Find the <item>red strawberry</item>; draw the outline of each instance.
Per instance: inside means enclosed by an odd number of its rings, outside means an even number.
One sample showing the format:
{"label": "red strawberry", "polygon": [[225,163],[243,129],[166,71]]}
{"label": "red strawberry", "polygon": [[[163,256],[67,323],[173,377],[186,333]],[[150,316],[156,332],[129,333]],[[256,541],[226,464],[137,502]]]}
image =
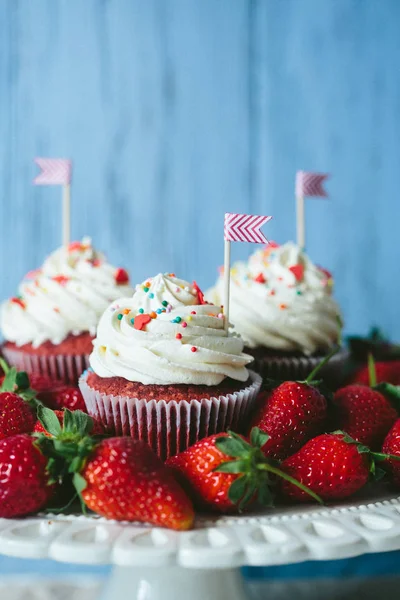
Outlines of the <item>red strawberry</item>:
{"label": "red strawberry", "polygon": [[[392,361],[383,361],[375,363],[376,379],[376,383],[387,382],[396,385],[400,385],[400,360],[394,360]],[[370,385],[370,375],[368,366],[363,366],[352,376],[351,383],[358,383],[366,385]]]}
{"label": "red strawberry", "polygon": [[35,413],[28,403],[17,394],[9,392],[2,392],[0,395],[0,440],[17,434],[28,433],[32,432],[33,430],[36,419]]}
{"label": "red strawberry", "polygon": [[283,459],[295,452],[307,441],[322,431],[327,417],[327,400],[318,389],[305,382],[288,381],[280,385],[270,392],[265,394],[264,400],[252,420],[251,427],[257,427],[270,436],[268,441],[263,448],[265,455],[274,458]]}
{"label": "red strawberry", "polygon": [[[307,442],[297,453],[283,461],[280,468],[289,475],[304,484],[324,500],[329,501],[344,499],[354,494],[367,483],[371,469],[372,460],[367,448],[358,445],[346,435],[336,434],[323,434]],[[283,497],[292,500],[303,502],[309,500],[308,496],[300,489],[287,481],[280,481],[280,489]]]}
{"label": "red strawberry", "polygon": [[[49,427],[50,431],[47,430],[45,423],[43,420],[43,409],[38,409],[39,415],[40,418],[35,423],[33,431],[35,433],[42,433],[48,437],[52,436],[51,430],[54,434],[51,424]],[[93,420],[93,428],[90,433],[93,435],[100,435],[104,434],[104,429],[101,423]],[[57,431],[56,435],[60,432],[64,425],[64,421],[65,411],[63,410],[61,411],[57,410],[55,411],[50,411],[56,416],[61,427],[61,429]]]}
{"label": "red strawberry", "polygon": [[353,384],[340,389],[334,395],[334,427],[344,431],[350,436],[357,441],[375,450],[380,448],[385,437],[397,418],[397,412],[390,402],[383,394],[376,390],[366,386],[362,385]]}
{"label": "red strawberry", "polygon": [[47,460],[35,444],[35,439],[23,433],[0,441],[0,518],[15,518],[35,513],[44,508],[50,500],[55,490],[54,485],[49,485],[49,477],[46,470]]}
{"label": "red strawberry", "polygon": [[93,428],[93,419],[81,411],[64,411],[63,426],[61,427],[57,414],[45,407],[40,407],[37,412],[45,431],[51,435],[39,434],[38,442],[50,457],[49,468],[54,478],[68,480],[72,473],[74,487],[82,500],[90,509],[107,518],[118,520],[146,522],[179,530],[189,529],[193,525],[194,514],[191,502],[170,471],[144,442],[125,437],[107,439],[100,442],[90,435]]}
{"label": "red strawberry", "polygon": [[39,397],[45,405],[54,410],[61,410],[67,408],[72,411],[79,410],[86,412],[86,407],[81,393],[78,387],[63,384],[59,384],[51,389],[41,393]]}
{"label": "red strawberry", "polygon": [[30,387],[35,390],[39,394],[48,391],[60,384],[60,382],[49,377],[48,376],[35,373],[29,374]]}
{"label": "red strawberry", "polygon": [[117,520],[145,522],[177,530],[186,530],[192,528],[194,517],[193,508],[189,499],[170,472],[145,442],[126,437],[105,439],[94,448],[78,478],[79,482],[83,477],[83,486],[81,496],[87,507],[104,517]]}
{"label": "red strawberry", "polygon": [[[382,450],[385,453],[400,457],[400,418],[395,423],[392,428],[389,432],[384,441]],[[386,460],[386,466],[391,476],[391,478],[396,487],[400,488],[400,462],[393,459]]]}
{"label": "red strawberry", "polygon": [[268,437],[255,427],[251,433],[251,445],[245,439],[231,432],[217,434],[201,440],[180,454],[167,460],[166,464],[177,472],[179,480],[187,487],[199,508],[210,509],[224,513],[235,512],[252,503],[257,499],[263,505],[272,506],[272,495],[270,489],[271,480],[270,475],[283,475],[280,471],[265,458],[261,449]]}

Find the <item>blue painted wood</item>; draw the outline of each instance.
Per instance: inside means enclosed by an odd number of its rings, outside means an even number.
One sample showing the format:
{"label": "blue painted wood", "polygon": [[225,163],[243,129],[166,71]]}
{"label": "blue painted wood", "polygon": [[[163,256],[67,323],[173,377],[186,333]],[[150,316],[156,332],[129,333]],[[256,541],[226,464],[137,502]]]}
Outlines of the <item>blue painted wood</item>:
{"label": "blue painted wood", "polygon": [[[60,243],[60,191],[56,188],[32,187],[34,155],[73,157],[74,162],[73,219],[74,238],[89,233],[113,262],[130,267],[135,282],[159,271],[173,270],[206,286],[211,284],[222,258],[222,221],[225,210],[274,214],[274,221],[266,227],[271,238],[282,242],[295,236],[293,188],[295,169],[331,171],[330,201],[307,200],[307,247],[314,260],[335,271],[338,297],[344,307],[348,330],[363,331],[376,322],[400,338],[396,299],[400,294],[396,247],[400,207],[397,197],[397,173],[400,156],[400,89],[398,65],[400,61],[400,3],[396,0],[201,0],[34,0],[4,0],[0,5],[0,296],[11,295],[25,272],[41,263],[44,256]],[[245,257],[252,249],[238,243],[233,250],[234,258]]]}

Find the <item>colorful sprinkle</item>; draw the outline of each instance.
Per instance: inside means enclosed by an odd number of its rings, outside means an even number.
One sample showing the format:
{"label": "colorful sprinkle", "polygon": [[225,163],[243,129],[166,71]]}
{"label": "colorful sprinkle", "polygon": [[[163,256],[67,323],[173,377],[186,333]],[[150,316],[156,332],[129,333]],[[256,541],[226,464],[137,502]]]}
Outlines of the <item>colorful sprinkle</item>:
{"label": "colorful sprinkle", "polygon": [[287,308],[287,305],[283,303],[279,305],[279,308],[282,310]]}
{"label": "colorful sprinkle", "polygon": [[122,314],[118,314],[117,318],[119,319],[117,320],[122,320],[123,316]]}
{"label": "colorful sprinkle", "polygon": [[134,318],[130,318],[132,319],[130,321],[133,326],[134,323]]}
{"label": "colorful sprinkle", "polygon": [[59,313],[60,313],[60,309],[56,307],[53,308],[54,312]]}
{"label": "colorful sprinkle", "polygon": [[162,306],[167,307],[168,306],[168,302],[165,300],[163,301],[162,302]]}
{"label": "colorful sprinkle", "polygon": [[27,308],[25,303],[21,298],[17,297],[13,297],[12,299],[11,297],[11,302],[16,304],[20,306],[23,309]]}
{"label": "colorful sprinkle", "polygon": [[298,282],[303,280],[304,276],[304,266],[301,264],[297,264],[290,267],[289,266],[289,271],[291,271]]}
{"label": "colorful sprinkle", "polygon": [[60,275],[52,277],[52,280],[58,283],[63,286],[71,279],[67,277],[62,275]]}
{"label": "colorful sprinkle", "polygon": [[143,287],[143,291],[147,293],[149,291],[149,287],[145,286]]}
{"label": "colorful sprinkle", "polygon": [[271,289],[273,290],[269,290],[268,295],[273,296],[276,294],[275,290]]}
{"label": "colorful sprinkle", "polygon": [[142,330],[151,320],[151,316],[147,314],[139,314],[141,315],[137,315],[134,319],[134,328],[138,330]]}
{"label": "colorful sprinkle", "polygon": [[144,312],[144,309],[143,308],[139,308],[138,312],[141,314],[145,313]]}
{"label": "colorful sprinkle", "polygon": [[192,316],[188,315],[186,319],[187,321],[191,321],[192,320]]}
{"label": "colorful sprinkle", "polygon": [[196,352],[197,351],[197,347],[193,346],[192,345],[191,350],[192,352]]}
{"label": "colorful sprinkle", "polygon": [[267,281],[262,273],[260,273],[255,277],[254,281],[259,283],[263,284]]}
{"label": "colorful sprinkle", "polygon": [[191,311],[191,312],[192,315],[196,315],[197,314],[196,311]]}
{"label": "colorful sprinkle", "polygon": [[298,290],[296,291],[297,295],[302,295],[302,291],[300,290]]}
{"label": "colorful sprinkle", "polygon": [[156,311],[157,314],[161,314],[162,313],[162,309],[158,308]]}
{"label": "colorful sprinkle", "polygon": [[166,309],[166,313],[170,313],[172,311],[172,307],[169,303]]}
{"label": "colorful sprinkle", "polygon": [[[114,278],[117,284],[124,284],[129,283],[129,276],[126,270],[122,268],[118,268],[114,274]],[[94,266],[98,266],[94,264],[94,262],[93,261]]]}
{"label": "colorful sprinkle", "polygon": [[181,288],[180,287],[176,287],[176,290],[175,290],[178,294],[181,290]]}
{"label": "colorful sprinkle", "polygon": [[181,333],[177,333],[175,337],[179,340],[182,339],[182,335]]}
{"label": "colorful sprinkle", "polygon": [[219,313],[217,316],[217,318],[221,319],[225,318],[224,317],[223,313]]}
{"label": "colorful sprinkle", "polygon": [[182,327],[185,328],[187,327],[187,323],[186,322],[182,322]]}
{"label": "colorful sprinkle", "polygon": [[153,319],[157,318],[157,316],[156,312],[152,311],[151,313],[150,311],[150,315],[151,319]]}
{"label": "colorful sprinkle", "polygon": [[204,299],[204,294],[201,290],[196,281],[193,281],[193,286],[194,290],[197,295],[197,303],[200,305],[206,304],[206,303]]}
{"label": "colorful sprinkle", "polygon": [[150,292],[148,297],[151,299],[155,298],[154,297],[154,293]]}
{"label": "colorful sprinkle", "polygon": [[116,310],[116,308],[115,307],[111,307],[110,310],[111,312],[115,312]]}
{"label": "colorful sprinkle", "polygon": [[179,316],[178,315],[175,319],[176,324],[177,323],[180,323],[182,320],[183,319]]}
{"label": "colorful sprinkle", "polygon": [[127,308],[122,311],[124,315],[126,315],[130,313],[130,309],[128,308]]}

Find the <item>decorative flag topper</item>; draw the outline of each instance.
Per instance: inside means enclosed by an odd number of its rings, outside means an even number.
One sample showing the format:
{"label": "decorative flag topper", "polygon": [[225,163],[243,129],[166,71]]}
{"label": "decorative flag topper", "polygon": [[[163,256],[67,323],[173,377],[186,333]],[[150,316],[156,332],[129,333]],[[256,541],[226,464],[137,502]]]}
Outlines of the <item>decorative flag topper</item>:
{"label": "decorative flag topper", "polygon": [[305,197],[329,197],[323,186],[324,181],[328,178],[328,174],[298,171],[296,175],[295,191],[297,208],[297,242],[301,248],[305,248],[305,210],[304,201]]}
{"label": "decorative flag topper", "polygon": [[229,306],[230,284],[230,242],[235,241],[268,244],[269,242],[260,229],[264,224],[272,219],[272,216],[263,216],[242,214],[230,213],[226,213],[224,221],[225,258],[224,263],[224,326],[227,331],[229,327]]}
{"label": "decorative flag topper", "polygon": [[72,162],[68,159],[60,159],[34,158],[35,162],[42,171],[33,180],[34,185],[63,185],[63,205],[62,232],[63,246],[68,247],[70,240],[70,187],[72,176]]}

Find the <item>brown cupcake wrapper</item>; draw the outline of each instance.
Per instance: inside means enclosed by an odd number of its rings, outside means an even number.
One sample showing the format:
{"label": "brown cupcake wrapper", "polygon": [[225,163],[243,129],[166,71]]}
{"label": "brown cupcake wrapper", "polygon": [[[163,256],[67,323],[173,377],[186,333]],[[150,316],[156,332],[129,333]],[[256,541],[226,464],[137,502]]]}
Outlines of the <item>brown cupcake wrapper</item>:
{"label": "brown cupcake wrapper", "polygon": [[202,438],[231,428],[237,431],[244,426],[261,386],[261,376],[249,370],[251,383],[237,392],[219,396],[218,398],[205,398],[201,400],[181,401],[150,400],[118,396],[107,395],[92,388],[87,384],[87,372],[82,375],[79,381],[79,386],[85,401],[88,412],[93,418],[100,421],[109,433],[120,436],[128,436],[146,441],[160,457],[164,460],[184,450]]}
{"label": "brown cupcake wrapper", "polygon": [[63,381],[65,383],[77,385],[79,377],[89,366],[89,355],[42,355],[30,354],[14,348],[2,346],[2,354],[9,365],[14,366],[19,370],[25,371],[29,374],[34,373],[48,376],[55,380]]}
{"label": "brown cupcake wrapper", "polygon": [[[324,356],[316,356],[286,357],[269,355],[264,357],[255,357],[251,367],[264,378],[280,380],[305,380],[315,367],[323,360]],[[335,389],[341,386],[344,382],[348,373],[347,368],[348,367],[349,355],[346,350],[341,350],[334,356],[330,360],[326,366],[322,368],[318,375],[318,379],[323,379],[330,388]]]}

